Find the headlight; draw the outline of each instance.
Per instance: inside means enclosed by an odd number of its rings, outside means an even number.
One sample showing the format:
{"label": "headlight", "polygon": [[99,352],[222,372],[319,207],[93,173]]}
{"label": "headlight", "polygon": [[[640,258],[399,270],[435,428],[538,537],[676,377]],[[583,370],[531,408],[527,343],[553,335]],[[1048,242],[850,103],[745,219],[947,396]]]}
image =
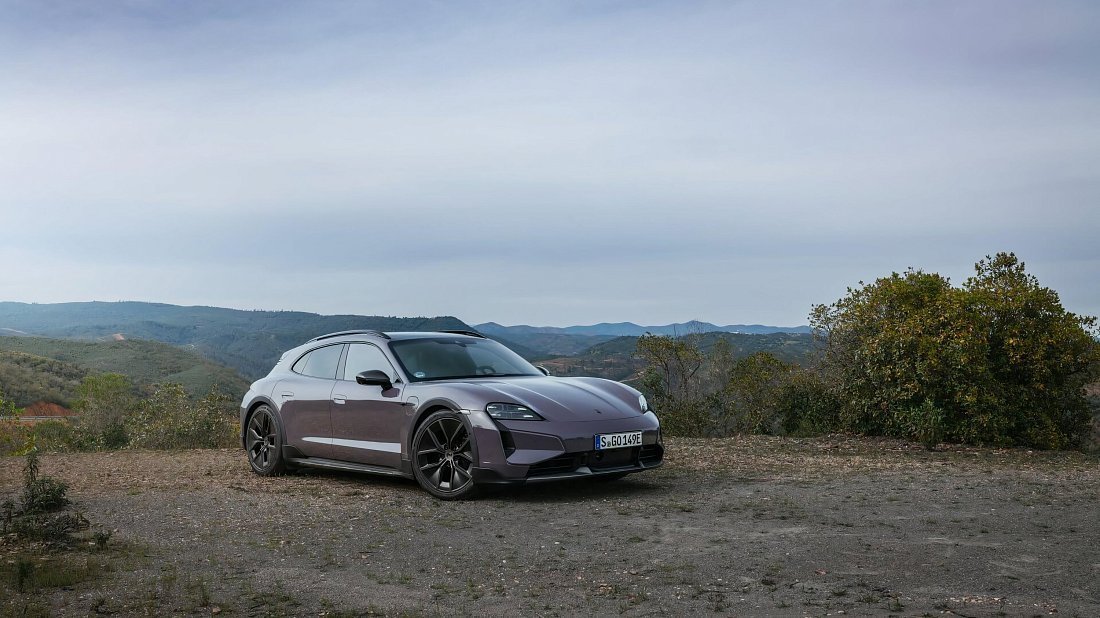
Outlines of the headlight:
{"label": "headlight", "polygon": [[486,406],[485,411],[493,418],[499,420],[543,420],[542,417],[528,407],[517,404],[505,403],[491,403]]}
{"label": "headlight", "polygon": [[648,403],[644,395],[639,395],[638,401],[640,406],[640,408],[643,413],[649,411]]}

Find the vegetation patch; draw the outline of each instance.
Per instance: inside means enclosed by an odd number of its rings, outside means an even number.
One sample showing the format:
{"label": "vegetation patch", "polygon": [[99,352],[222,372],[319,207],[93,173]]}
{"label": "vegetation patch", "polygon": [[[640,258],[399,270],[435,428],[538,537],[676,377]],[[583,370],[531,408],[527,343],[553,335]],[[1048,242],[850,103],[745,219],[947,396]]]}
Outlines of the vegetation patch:
{"label": "vegetation patch", "polygon": [[959,288],[940,275],[911,269],[856,288],[835,303],[815,306],[810,318],[819,344],[814,356],[800,366],[763,350],[743,358],[723,342],[706,347],[703,335],[640,337],[636,354],[645,364],[642,387],[660,415],[666,434],[694,437],[719,437],[753,433],[805,436],[839,431],[915,440],[931,450],[942,442],[1055,449],[1087,447],[1098,430],[1098,397],[1085,393],[1100,371],[1097,319],[1066,312],[1054,291],[1041,286],[1012,253],[1002,253],[976,263],[975,274]]}
{"label": "vegetation patch", "polygon": [[89,376],[108,374],[123,374],[134,385],[135,394],[148,394],[156,383],[179,383],[191,396],[200,397],[216,384],[235,392],[247,389],[248,381],[232,369],[203,357],[194,351],[158,341],[130,339],[105,341],[54,339],[42,337],[0,337],[0,386],[17,405],[25,406],[37,401],[47,401],[67,405],[80,397],[78,390],[82,380]]}
{"label": "vegetation patch", "polygon": [[102,374],[85,377],[77,389],[76,420],[41,421],[31,424],[20,422],[17,409],[0,397],[0,454],[21,452],[31,445],[46,451],[99,450],[131,447],[154,449],[206,448],[232,447],[238,443],[239,434],[236,402],[215,386],[201,398],[195,399],[179,384],[172,383],[155,386],[149,396],[139,397],[129,379],[119,374]]}

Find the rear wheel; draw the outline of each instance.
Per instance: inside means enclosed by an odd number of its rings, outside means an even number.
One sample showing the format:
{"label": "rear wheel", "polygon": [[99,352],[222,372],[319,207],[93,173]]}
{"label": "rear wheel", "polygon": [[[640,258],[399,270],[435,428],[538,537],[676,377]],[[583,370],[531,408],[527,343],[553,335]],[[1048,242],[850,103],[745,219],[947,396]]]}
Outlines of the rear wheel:
{"label": "rear wheel", "polygon": [[261,405],[253,413],[246,427],[246,451],[251,468],[254,472],[263,476],[270,476],[282,474],[288,469],[282,454],[282,448],[280,426],[277,418],[269,406]]}
{"label": "rear wheel", "polygon": [[476,493],[476,488],[472,475],[474,460],[473,438],[468,424],[462,416],[449,411],[441,411],[432,414],[418,428],[413,441],[413,468],[415,477],[421,487],[436,497],[447,500],[470,498]]}

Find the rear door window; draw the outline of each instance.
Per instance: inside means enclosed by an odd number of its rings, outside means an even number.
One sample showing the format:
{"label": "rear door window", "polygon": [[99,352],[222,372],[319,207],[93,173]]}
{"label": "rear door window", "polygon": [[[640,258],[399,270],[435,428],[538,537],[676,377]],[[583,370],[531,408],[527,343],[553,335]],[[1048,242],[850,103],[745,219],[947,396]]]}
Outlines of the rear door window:
{"label": "rear door window", "polygon": [[296,362],[292,368],[293,371],[307,376],[326,379],[335,379],[343,347],[342,343],[316,349],[308,353]]}

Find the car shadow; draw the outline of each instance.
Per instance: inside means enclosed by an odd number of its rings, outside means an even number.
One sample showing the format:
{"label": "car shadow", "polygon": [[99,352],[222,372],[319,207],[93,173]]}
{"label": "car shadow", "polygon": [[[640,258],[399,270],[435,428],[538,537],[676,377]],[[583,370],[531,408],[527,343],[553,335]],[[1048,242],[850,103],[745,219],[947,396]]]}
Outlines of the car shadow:
{"label": "car shadow", "polygon": [[615,499],[654,494],[665,490],[661,486],[645,479],[628,477],[612,481],[600,481],[592,479],[577,479],[540,483],[515,487],[489,487],[483,495],[483,499],[505,502],[515,502],[536,504],[575,501],[582,501],[594,499]]}
{"label": "car shadow", "polygon": [[388,489],[401,490],[427,495],[414,480],[399,476],[394,476],[317,468],[300,468],[292,472],[293,476],[301,478],[309,478],[326,479],[348,483],[354,485],[363,490],[373,487]]}
{"label": "car shadow", "polygon": [[[540,483],[515,487],[505,486],[485,486],[475,500],[534,504],[634,497],[662,492],[666,488],[649,480],[633,475],[613,481],[602,481],[584,478]],[[373,487],[404,492],[429,498],[429,494],[420,488],[414,480],[401,477],[394,477],[333,470],[304,468],[294,472],[294,476],[333,480],[355,485],[357,489],[366,490]]]}

